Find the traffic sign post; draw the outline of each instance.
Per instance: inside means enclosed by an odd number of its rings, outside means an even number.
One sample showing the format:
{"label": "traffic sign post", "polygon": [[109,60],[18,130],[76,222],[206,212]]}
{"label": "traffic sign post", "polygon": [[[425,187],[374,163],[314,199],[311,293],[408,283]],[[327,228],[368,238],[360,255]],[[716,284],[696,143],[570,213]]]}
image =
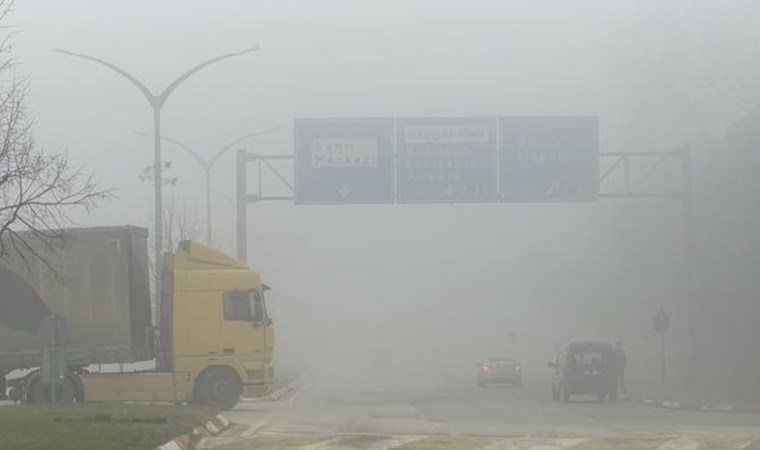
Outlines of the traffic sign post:
{"label": "traffic sign post", "polygon": [[44,343],[41,365],[41,380],[43,384],[51,386],[51,403],[57,402],[57,386],[62,386],[65,379],[66,365],[66,354],[65,350],[68,339],[68,334],[67,321],[63,317],[55,315],[50,315],[43,318],[40,325],[39,333]]}
{"label": "traffic sign post", "polygon": [[500,192],[502,201],[509,202],[534,201],[589,201],[598,199],[599,163],[599,126],[597,117],[579,116],[569,117],[504,117],[500,119],[501,179]]}
{"label": "traffic sign post", "polygon": [[656,315],[653,320],[653,326],[656,331],[661,334],[665,333],[668,329],[670,324],[670,316],[665,312],[663,307]]}
{"label": "traffic sign post", "polygon": [[670,324],[670,317],[662,308],[655,316],[653,320],[653,328],[660,334],[661,354],[661,400],[664,402],[666,398],[666,352],[665,333],[668,329]]}
{"label": "traffic sign post", "polygon": [[295,138],[295,202],[302,204],[391,203],[394,199],[393,178],[394,120],[386,118],[369,118],[365,119],[297,119],[294,124]]}
{"label": "traffic sign post", "polygon": [[498,200],[497,185],[497,124],[495,118],[402,118],[397,120],[397,190],[399,203],[445,203],[494,202]]}

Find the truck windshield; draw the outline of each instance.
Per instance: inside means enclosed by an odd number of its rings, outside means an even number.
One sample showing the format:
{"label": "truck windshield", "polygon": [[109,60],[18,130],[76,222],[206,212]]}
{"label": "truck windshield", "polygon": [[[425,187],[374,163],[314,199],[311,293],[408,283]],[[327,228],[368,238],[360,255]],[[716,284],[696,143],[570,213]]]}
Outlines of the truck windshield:
{"label": "truck windshield", "polygon": [[263,297],[259,291],[253,290],[248,291],[233,291],[224,293],[224,312],[225,320],[259,322],[263,322],[266,318],[265,308],[263,301]]}

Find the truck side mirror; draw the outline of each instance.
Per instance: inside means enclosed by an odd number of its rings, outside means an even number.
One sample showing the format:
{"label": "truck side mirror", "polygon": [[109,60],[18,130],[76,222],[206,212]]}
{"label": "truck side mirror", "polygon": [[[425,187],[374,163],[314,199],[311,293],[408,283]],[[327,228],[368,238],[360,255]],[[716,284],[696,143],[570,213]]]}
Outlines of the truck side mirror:
{"label": "truck side mirror", "polygon": [[263,320],[258,320],[251,322],[252,326],[256,328],[263,326],[269,326],[273,324],[272,318],[268,318]]}

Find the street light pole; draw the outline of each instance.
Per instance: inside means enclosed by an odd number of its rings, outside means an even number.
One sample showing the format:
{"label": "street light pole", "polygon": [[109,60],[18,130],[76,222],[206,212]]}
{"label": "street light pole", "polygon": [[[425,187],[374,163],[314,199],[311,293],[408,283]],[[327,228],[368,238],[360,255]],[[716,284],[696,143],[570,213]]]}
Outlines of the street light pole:
{"label": "street light pole", "polygon": [[[160,343],[161,338],[160,334],[162,315],[163,311],[161,306],[162,298],[161,294],[163,289],[163,263],[162,259],[163,251],[163,226],[162,171],[161,144],[160,139],[156,138],[154,142],[154,217],[155,238],[154,269],[155,277],[154,296],[156,308],[156,325],[158,328],[157,339]],[[156,136],[160,136],[161,125],[160,116],[161,106],[153,105],[154,115],[154,131]],[[158,346],[159,350],[163,347]]]}
{"label": "street light pole", "polygon": [[[157,324],[159,328],[159,332],[157,336],[158,348],[161,349],[161,333],[162,311],[161,307],[163,239],[162,205],[161,146],[160,130],[161,122],[161,109],[174,90],[188,78],[200,70],[210,65],[225,59],[243,55],[260,50],[260,46],[257,44],[252,47],[237,52],[220,55],[205,61],[193,67],[182,74],[172,82],[158,95],[153,93],[137,78],[125,70],[109,62],[92,56],[59,49],[53,51],[69,56],[88,60],[106,67],[121,75],[129,81],[144,95],[154,112],[154,162],[155,240],[155,252],[154,256],[155,274],[154,298],[156,303]],[[163,360],[166,356],[162,351],[159,355]]]}
{"label": "street light pole", "polygon": [[[274,127],[246,134],[237,138],[221,148],[209,159],[203,158],[198,151],[178,140],[163,135],[159,139],[171,143],[190,154],[199,165],[204,172],[205,178],[206,200],[206,242],[210,244],[212,240],[212,218],[211,195],[211,171],[223,154],[240,142],[247,139],[276,131],[279,127]],[[135,131],[136,134],[156,139],[157,135]]]}
{"label": "street light pole", "polygon": [[211,166],[207,167],[204,167],[205,173],[206,202],[206,243],[211,246],[212,238],[212,227],[211,222],[212,218],[211,207]]}

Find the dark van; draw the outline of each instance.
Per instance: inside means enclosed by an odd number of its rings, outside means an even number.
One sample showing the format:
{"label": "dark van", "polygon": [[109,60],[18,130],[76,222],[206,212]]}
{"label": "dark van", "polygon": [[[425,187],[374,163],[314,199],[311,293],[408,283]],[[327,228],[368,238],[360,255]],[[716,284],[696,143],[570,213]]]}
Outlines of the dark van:
{"label": "dark van", "polygon": [[583,395],[596,396],[599,401],[608,401],[613,404],[617,398],[617,380],[615,372],[615,355],[613,347],[610,343],[602,342],[575,342],[570,344],[558,353],[555,360],[547,364],[555,370],[552,380],[552,400],[567,402],[572,395]]}

